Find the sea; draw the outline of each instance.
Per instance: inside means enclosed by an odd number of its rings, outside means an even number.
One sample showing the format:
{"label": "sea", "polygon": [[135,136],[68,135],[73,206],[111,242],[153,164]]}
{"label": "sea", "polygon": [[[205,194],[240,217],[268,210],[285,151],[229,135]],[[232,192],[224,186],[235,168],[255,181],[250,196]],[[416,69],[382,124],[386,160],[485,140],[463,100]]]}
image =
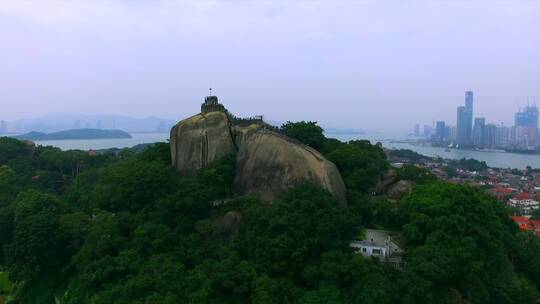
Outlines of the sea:
{"label": "sea", "polygon": [[36,145],[51,146],[57,147],[63,150],[98,150],[114,148],[129,148],[139,144],[143,144],[161,142],[165,142],[169,140],[170,134],[168,133],[129,133],[133,138],[107,139],[95,139],[73,140],[57,140],[35,141]]}
{"label": "sea", "polygon": [[[326,137],[336,138],[342,141],[357,140],[359,139],[368,140],[373,143],[379,142],[385,147],[391,149],[409,149],[421,154],[432,157],[441,157],[447,159],[453,159],[472,158],[481,161],[485,161],[489,167],[523,169],[527,166],[534,168],[540,168],[540,155],[521,154],[491,151],[477,151],[452,149],[448,151],[444,148],[438,147],[419,146],[404,142],[401,140],[406,139],[406,135],[378,133],[357,134],[345,133],[326,133]],[[128,148],[140,144],[161,142],[165,142],[169,140],[169,133],[132,133],[132,138],[126,139],[104,139],[82,140],[66,140],[36,141],[36,144],[47,146],[54,146],[64,150],[96,150],[114,148]]]}

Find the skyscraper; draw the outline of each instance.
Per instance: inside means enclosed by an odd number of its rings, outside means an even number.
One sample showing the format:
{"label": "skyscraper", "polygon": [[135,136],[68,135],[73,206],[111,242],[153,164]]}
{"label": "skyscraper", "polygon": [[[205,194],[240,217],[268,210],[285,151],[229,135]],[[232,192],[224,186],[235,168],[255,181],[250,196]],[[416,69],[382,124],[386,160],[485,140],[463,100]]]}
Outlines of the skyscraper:
{"label": "skyscraper", "polygon": [[522,110],[518,111],[515,115],[515,126],[518,127],[528,127],[536,129],[538,128],[538,119],[539,113],[538,108],[534,105],[528,105]]}
{"label": "skyscraper", "polygon": [[433,132],[433,127],[429,125],[424,125],[423,130],[423,136],[427,138],[431,137],[431,136]]}
{"label": "skyscraper", "polygon": [[485,125],[485,135],[484,146],[491,148],[494,148],[498,146],[497,133],[497,126],[494,124],[489,124]]}
{"label": "skyscraper", "polygon": [[437,121],[436,124],[435,136],[438,143],[442,143],[446,141],[446,126],[444,121]]}
{"label": "skyscraper", "polygon": [[474,122],[473,133],[473,145],[476,147],[483,147],[485,143],[484,137],[485,133],[485,118],[475,118]]}
{"label": "skyscraper", "polygon": [[523,148],[531,148],[537,146],[538,128],[538,118],[539,114],[538,109],[535,105],[528,105],[522,110],[518,111],[515,115],[515,144]]}
{"label": "skyscraper", "polygon": [[457,112],[457,143],[462,147],[466,147],[471,146],[472,140],[472,131],[473,109],[473,92],[468,90],[465,94],[465,106],[458,107]]}
{"label": "skyscraper", "polygon": [[420,126],[419,124],[415,124],[414,129],[414,135],[416,136],[420,136]]}
{"label": "skyscraper", "polygon": [[466,91],[465,94],[465,106],[472,114],[473,110],[473,101],[474,93],[471,91]]}

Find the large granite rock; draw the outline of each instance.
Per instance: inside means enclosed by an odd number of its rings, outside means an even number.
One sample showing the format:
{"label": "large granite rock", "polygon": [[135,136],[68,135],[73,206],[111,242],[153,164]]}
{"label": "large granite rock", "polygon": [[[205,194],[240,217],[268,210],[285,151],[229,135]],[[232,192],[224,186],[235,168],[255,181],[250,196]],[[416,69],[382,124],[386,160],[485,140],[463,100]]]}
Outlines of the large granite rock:
{"label": "large granite rock", "polygon": [[396,183],[390,186],[387,193],[388,197],[388,198],[397,200],[406,195],[410,194],[412,190],[412,182],[407,180],[401,180]]}
{"label": "large granite rock", "polygon": [[317,184],[328,190],[345,203],[345,186],[340,174],[335,165],[326,159],[317,151],[280,134],[264,130],[260,130],[248,137],[240,147],[237,158],[237,174],[233,184],[235,192],[243,195],[248,194],[255,195],[264,201],[271,201],[277,196],[296,184],[310,182]]}
{"label": "large granite rock", "polygon": [[382,194],[387,190],[390,185],[394,183],[397,179],[397,172],[393,169],[389,169],[388,172],[387,170],[372,191],[376,193],[377,194]]}
{"label": "large granite rock", "polygon": [[249,123],[251,124],[243,125],[238,125],[233,127],[234,140],[237,148],[240,149],[241,147],[248,139],[250,137],[258,131],[264,128],[264,125],[261,123]]}
{"label": "large granite rock", "polygon": [[237,194],[250,194],[258,196],[262,201],[271,201],[294,185],[301,183],[310,182],[322,186],[337,196],[345,204],[345,187],[340,174],[334,164],[327,160],[317,151],[283,135],[268,131],[269,126],[262,121],[238,120],[231,122],[231,118],[223,111],[204,112],[181,121],[171,130],[170,140],[172,163],[181,174],[189,176],[195,175],[197,171],[210,163],[233,153],[237,153],[237,174],[234,181],[233,188]]}
{"label": "large granite rock", "polygon": [[181,121],[177,125],[172,128],[170,140],[172,161],[173,164],[179,172],[185,175],[194,175],[201,168],[211,162],[218,160],[227,155],[236,152],[236,148],[231,135],[231,127],[227,115],[223,112],[211,112],[209,113],[196,115]]}

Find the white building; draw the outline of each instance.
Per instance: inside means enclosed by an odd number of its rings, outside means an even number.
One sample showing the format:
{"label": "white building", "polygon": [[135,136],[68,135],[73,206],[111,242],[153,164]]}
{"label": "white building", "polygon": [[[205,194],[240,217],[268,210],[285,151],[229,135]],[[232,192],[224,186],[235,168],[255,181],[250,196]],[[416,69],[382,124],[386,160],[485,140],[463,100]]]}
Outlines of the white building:
{"label": "white building", "polygon": [[360,241],[354,241],[350,243],[350,246],[355,249],[356,252],[368,257],[371,256],[379,258],[382,261],[387,261],[399,264],[401,263],[401,256],[402,250],[396,242],[397,234],[389,231],[366,229],[365,238]]}
{"label": "white building", "polygon": [[525,199],[521,199],[511,198],[507,203],[507,205],[516,208],[520,211],[520,214],[525,216],[527,215],[531,215],[534,210],[538,210],[540,207],[540,203],[537,201],[529,198]]}

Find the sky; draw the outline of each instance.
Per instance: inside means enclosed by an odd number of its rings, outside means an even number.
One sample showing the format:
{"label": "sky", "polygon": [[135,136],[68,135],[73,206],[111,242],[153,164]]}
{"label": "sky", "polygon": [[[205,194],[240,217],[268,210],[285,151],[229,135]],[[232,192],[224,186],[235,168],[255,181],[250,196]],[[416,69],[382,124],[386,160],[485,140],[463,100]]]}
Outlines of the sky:
{"label": "sky", "polygon": [[178,120],[197,113],[210,86],[230,111],[240,116],[262,115],[274,121],[312,120],[324,126],[381,131],[410,131],[415,123],[428,124],[441,119],[455,126],[457,107],[464,104],[464,91],[475,91],[475,116],[486,117],[487,122],[513,124],[513,114],[519,107],[536,101],[540,106],[540,1],[175,1],[49,1],[1,0],[0,5],[0,120],[13,120],[55,113],[122,114],[136,117],[155,116]]}

